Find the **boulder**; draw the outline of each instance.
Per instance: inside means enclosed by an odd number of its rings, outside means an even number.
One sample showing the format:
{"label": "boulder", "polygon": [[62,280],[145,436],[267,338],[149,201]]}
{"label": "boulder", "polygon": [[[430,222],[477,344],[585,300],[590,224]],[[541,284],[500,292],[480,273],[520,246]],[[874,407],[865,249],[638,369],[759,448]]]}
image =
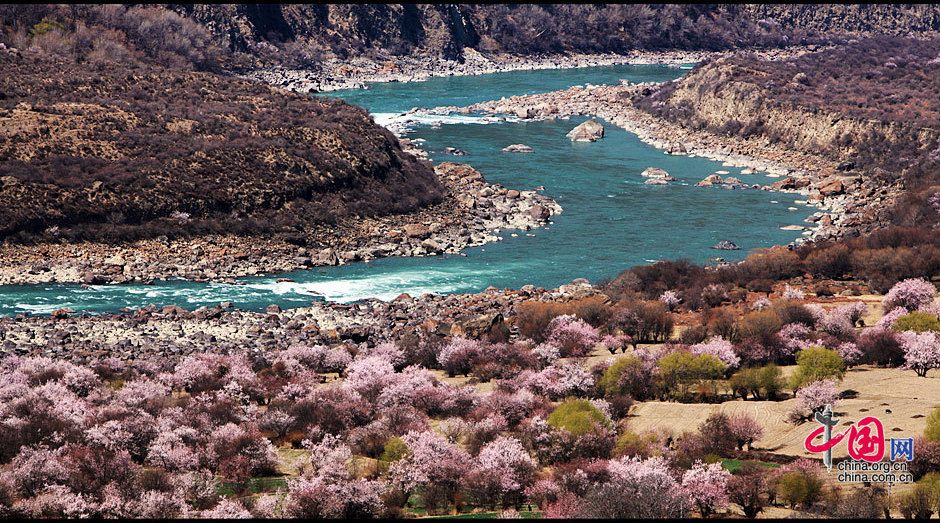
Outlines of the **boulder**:
{"label": "boulder", "polygon": [[166,315],[174,316],[185,315],[189,312],[185,309],[176,305],[166,305],[159,311]]}
{"label": "boulder", "polygon": [[687,149],[683,143],[679,142],[671,142],[666,149],[666,153],[672,155],[682,155],[687,154]]}
{"label": "boulder", "polygon": [[773,190],[777,190],[792,189],[796,188],[795,181],[794,177],[786,177],[785,179],[775,182],[772,186]]}
{"label": "boulder", "polygon": [[276,304],[271,304],[266,307],[265,312],[268,314],[277,314],[281,312],[281,308]]}
{"label": "boulder", "polygon": [[531,118],[534,116],[534,110],[530,107],[520,107],[515,110],[514,113],[518,118],[524,118],[522,119]]}
{"label": "boulder", "polygon": [[428,237],[430,235],[430,231],[428,227],[423,224],[416,223],[414,224],[409,224],[404,227],[404,231],[406,236],[410,237],[423,239]]}
{"label": "boulder", "polygon": [[842,181],[838,179],[834,179],[823,182],[819,187],[820,194],[824,196],[832,196],[842,194],[844,191],[844,185]]}
{"label": "boulder", "polygon": [[666,179],[656,178],[650,178],[652,179],[647,179],[644,183],[644,184],[653,185],[667,185],[668,183]]}
{"label": "boulder", "polygon": [[659,168],[649,167],[640,174],[645,177],[651,178],[666,179],[671,178],[668,172],[664,170]]}
{"label": "boulder", "polygon": [[713,174],[708,176],[704,179],[696,184],[695,186],[699,187],[716,185],[724,182],[721,177],[715,174]]}
{"label": "boulder", "polygon": [[406,293],[402,293],[394,299],[391,301],[394,303],[413,303],[414,301],[412,297],[408,294]]}
{"label": "boulder", "polygon": [[596,140],[604,137],[604,130],[603,126],[593,118],[581,124],[572,129],[566,136],[570,138],[572,142],[595,142]]}
{"label": "boulder", "polygon": [[745,185],[740,179],[733,177],[729,177],[724,180],[724,184],[728,185],[737,186]]}
{"label": "boulder", "polygon": [[445,247],[439,242],[432,239],[425,239],[420,245],[425,248],[427,253],[439,253],[445,250]]}
{"label": "boulder", "polygon": [[543,221],[548,219],[551,215],[550,210],[544,206],[537,203],[528,210],[529,215],[534,219],[538,221]]}
{"label": "boulder", "polygon": [[70,308],[62,308],[52,311],[50,315],[53,319],[64,319],[68,317],[68,314],[75,313],[76,311]]}
{"label": "boulder", "polygon": [[502,149],[502,151],[507,152],[528,152],[530,153],[535,151],[532,148],[524,144],[512,144]]}
{"label": "boulder", "polygon": [[730,241],[722,240],[717,244],[712,247],[712,249],[725,250],[737,250],[741,249],[737,245]]}
{"label": "boulder", "polygon": [[487,314],[468,315],[457,318],[454,326],[450,332],[457,332],[463,336],[474,339],[478,339],[487,334],[497,331],[503,327],[504,319],[500,313],[485,313]]}

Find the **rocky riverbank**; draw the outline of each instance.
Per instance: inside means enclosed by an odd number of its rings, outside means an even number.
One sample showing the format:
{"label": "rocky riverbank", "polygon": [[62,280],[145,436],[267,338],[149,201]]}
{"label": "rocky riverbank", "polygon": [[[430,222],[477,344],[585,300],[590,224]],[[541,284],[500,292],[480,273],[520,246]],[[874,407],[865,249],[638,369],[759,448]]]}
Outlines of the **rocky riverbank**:
{"label": "rocky riverbank", "polygon": [[755,140],[717,135],[709,132],[686,129],[637,109],[630,101],[634,95],[657,88],[659,83],[625,84],[610,86],[575,86],[562,91],[506,98],[462,107],[439,107],[415,112],[435,115],[481,113],[488,116],[508,115],[520,119],[546,119],[590,114],[636,134],[642,140],[670,154],[684,154],[701,156],[722,162],[727,166],[741,167],[783,178],[770,186],[747,183],[746,177],[739,185],[763,189],[795,193],[805,197],[805,202],[820,209],[805,221],[817,224],[794,243],[856,235],[883,225],[887,210],[899,194],[899,188],[882,186],[855,173],[846,172],[847,167],[832,159],[799,151],[761,139]]}
{"label": "rocky riverbank", "polygon": [[499,240],[501,229],[529,230],[547,223],[552,215],[560,213],[562,209],[554,200],[533,190],[516,190],[488,183],[480,173],[468,165],[445,162],[434,168],[447,190],[444,201],[414,213],[373,218],[344,219],[334,225],[318,225],[310,231],[311,242],[306,246],[297,246],[278,239],[234,236],[211,236],[172,241],[164,238],[137,242],[127,245],[110,245],[102,243],[61,243],[30,246],[15,244],[0,244],[0,284],[18,284],[60,282],[93,284],[143,282],[175,278],[197,281],[233,282],[234,278],[266,273],[276,273],[390,256],[416,256],[456,253],[465,248]]}
{"label": "rocky riverbank", "polygon": [[563,301],[595,295],[597,291],[585,280],[577,280],[552,290],[527,286],[515,290],[490,288],[481,293],[460,295],[425,295],[414,297],[404,294],[388,302],[370,298],[351,304],[315,302],[310,306],[282,311],[274,304],[264,312],[253,312],[233,309],[230,303],[189,311],[174,305],[159,308],[151,306],[104,315],[72,315],[65,309],[49,315],[0,318],[0,360],[7,356],[41,355],[84,364],[107,358],[153,365],[193,353],[211,352],[224,354],[257,352],[284,349],[295,344],[344,346],[354,350],[420,331],[439,336],[479,336],[500,331],[503,336],[514,337],[515,328],[510,320],[518,304],[525,300]]}
{"label": "rocky riverbank", "polygon": [[[402,82],[423,81],[432,77],[477,75],[520,70],[559,69],[631,64],[686,64],[726,55],[731,52],[681,51],[651,52],[645,51],[635,51],[629,54],[581,54],[537,56],[487,55],[466,47],[463,51],[463,61],[449,60],[413,56],[395,57],[385,61],[377,61],[362,57],[345,60],[329,60],[323,63],[319,70],[306,70],[279,68],[264,69],[250,72],[244,76],[261,80],[281,88],[297,92],[312,93],[357,88],[367,88],[369,82]],[[771,59],[781,58],[816,49],[816,46],[756,51],[761,55]]]}

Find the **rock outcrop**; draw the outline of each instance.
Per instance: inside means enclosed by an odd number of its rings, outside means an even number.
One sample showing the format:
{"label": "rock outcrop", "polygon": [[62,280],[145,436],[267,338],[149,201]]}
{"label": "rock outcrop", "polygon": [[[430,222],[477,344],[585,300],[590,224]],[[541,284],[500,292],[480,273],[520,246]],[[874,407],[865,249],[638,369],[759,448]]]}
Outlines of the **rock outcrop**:
{"label": "rock outcrop", "polygon": [[649,167],[642,172],[640,176],[651,178],[667,180],[675,180],[668,172],[664,170],[659,168]]}
{"label": "rock outcrop", "polygon": [[712,247],[712,249],[723,250],[738,250],[741,248],[731,241],[723,240],[717,244]]}
{"label": "rock outcrop", "polygon": [[592,118],[592,119],[582,123],[571,130],[571,131],[565,135],[570,138],[572,142],[594,142],[604,137],[604,126]]}

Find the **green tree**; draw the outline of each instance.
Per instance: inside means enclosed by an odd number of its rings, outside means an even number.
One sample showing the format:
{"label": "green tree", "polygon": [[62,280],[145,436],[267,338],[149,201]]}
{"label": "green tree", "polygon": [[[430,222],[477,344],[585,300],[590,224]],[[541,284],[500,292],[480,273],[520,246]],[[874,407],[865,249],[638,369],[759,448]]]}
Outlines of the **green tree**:
{"label": "green tree", "polygon": [[800,471],[792,471],[784,474],[780,477],[777,487],[777,497],[794,508],[798,505],[805,507],[811,506],[822,497],[823,485],[822,479],[816,476]]}
{"label": "green tree", "polygon": [[555,409],[549,416],[547,420],[548,424],[557,429],[564,429],[576,436],[584,435],[595,430],[595,423],[610,429],[610,423],[606,416],[589,401],[581,399],[573,399],[567,401]]}
{"label": "green tree", "polygon": [[727,366],[718,358],[709,354],[694,355],[688,352],[677,351],[660,358],[658,364],[663,381],[667,389],[673,392],[674,396],[681,398],[686,396],[691,385],[697,383],[717,380],[723,378]]}
{"label": "green tree", "polygon": [[940,442],[940,405],[938,405],[928,416],[926,420],[926,427],[924,433],[925,438],[930,441]]}
{"label": "green tree", "polygon": [[786,385],[782,378],[780,368],[775,364],[769,364],[759,369],[757,379],[760,389],[762,389],[767,399],[775,400],[780,390]]}
{"label": "green tree", "polygon": [[913,490],[899,496],[896,503],[903,516],[908,519],[929,519],[934,511],[940,511],[940,473],[932,472],[925,476],[915,484]]}
{"label": "green tree", "polygon": [[791,387],[795,390],[811,382],[832,378],[840,380],[843,378],[846,366],[844,360],[837,352],[821,347],[810,347],[797,353],[797,368],[791,378]]}
{"label": "green tree", "polygon": [[393,437],[386,444],[383,452],[380,458],[381,461],[394,462],[399,460],[408,454],[409,450],[406,443],[401,438]]}
{"label": "green tree", "polygon": [[599,381],[600,388],[606,396],[613,396],[625,394],[629,394],[634,397],[637,396],[628,382],[621,380],[621,377],[628,372],[639,375],[642,371],[643,364],[636,356],[628,355],[616,359],[612,365],[606,370]]}
{"label": "green tree", "polygon": [[45,16],[41,21],[34,25],[29,31],[31,35],[36,36],[44,34],[53,31],[64,31],[66,28],[65,24]]}
{"label": "green tree", "polygon": [[899,317],[894,324],[892,328],[896,331],[912,331],[920,333],[927,331],[940,331],[940,319],[937,315],[919,311],[912,312],[912,313]]}
{"label": "green tree", "polygon": [[745,400],[750,393],[757,400],[762,400],[762,395],[768,399],[775,399],[778,392],[784,385],[779,367],[773,363],[762,367],[751,367],[739,370],[729,379],[729,386],[734,393],[739,395]]}

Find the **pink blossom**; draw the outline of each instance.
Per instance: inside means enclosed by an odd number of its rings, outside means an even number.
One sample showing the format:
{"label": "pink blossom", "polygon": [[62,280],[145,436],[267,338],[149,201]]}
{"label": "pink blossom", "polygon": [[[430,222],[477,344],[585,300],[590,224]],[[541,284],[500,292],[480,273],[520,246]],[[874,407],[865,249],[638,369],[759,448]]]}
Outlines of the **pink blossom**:
{"label": "pink blossom", "polygon": [[903,307],[895,307],[881,317],[872,328],[882,330],[890,330],[899,317],[909,314],[909,311]]}
{"label": "pink blossom", "polygon": [[791,287],[788,283],[782,295],[783,298],[789,300],[804,300],[804,295],[803,291],[797,288]]}
{"label": "pink blossom", "polygon": [[768,298],[764,296],[760,296],[754,301],[752,305],[752,309],[758,311],[763,310],[771,306],[771,302]]}
{"label": "pink blossom", "polygon": [[896,307],[903,307],[909,312],[916,310],[923,305],[931,303],[934,299],[936,295],[936,289],[932,283],[922,278],[910,278],[899,282],[894,285],[885,296],[883,303],[884,310],[890,310]]}
{"label": "pink blossom", "polygon": [[670,310],[674,310],[681,303],[681,299],[678,293],[672,290],[666,290],[658,299],[665,304]]}
{"label": "pink blossom", "polygon": [[863,301],[859,301],[842,306],[836,310],[845,315],[853,326],[857,325],[867,311],[868,311],[868,306]]}
{"label": "pink blossom", "polygon": [[207,386],[216,381],[219,372],[219,368],[223,366],[223,356],[216,354],[196,354],[187,357],[180,361],[175,368],[174,377],[174,382],[177,387],[188,389],[195,386]]}
{"label": "pink blossom", "polygon": [[789,356],[814,344],[810,340],[812,332],[807,326],[801,323],[791,323],[784,326],[777,334],[778,337],[782,343],[784,351],[782,351],[785,356]]}
{"label": "pink blossom", "polygon": [[853,324],[847,312],[841,309],[837,309],[828,312],[817,324],[818,329],[837,337],[843,337],[851,334],[853,328]]}
{"label": "pink blossom", "polygon": [[288,493],[285,501],[284,512],[287,517],[311,519],[336,518],[347,519],[360,519],[380,516],[383,509],[381,495],[383,488],[379,482],[374,481],[345,479],[336,481],[317,476],[303,476],[294,480],[288,480]]}
{"label": "pink blossom", "polygon": [[546,329],[548,333],[547,342],[559,347],[562,357],[577,356],[582,356],[587,354],[599,340],[598,330],[573,315],[563,315],[553,318]]}
{"label": "pink blossom", "polygon": [[519,441],[509,437],[501,436],[484,445],[476,459],[475,468],[489,476],[496,482],[503,493],[520,491],[528,485],[536,469],[535,463]]}
{"label": "pink blossom", "polygon": [[145,378],[140,378],[126,383],[122,388],[115,393],[115,400],[131,408],[143,408],[156,400],[161,400],[170,396],[171,390],[169,386],[157,381]]}
{"label": "pink blossom", "polygon": [[366,348],[359,353],[362,355],[375,355],[384,357],[396,367],[399,367],[404,365],[406,361],[405,353],[392,342],[386,342],[377,345],[372,348]]}
{"label": "pink blossom", "polygon": [[209,463],[220,469],[224,475],[230,475],[224,471],[229,467],[235,467],[239,474],[245,474],[252,476],[273,472],[276,468],[278,459],[276,450],[269,440],[261,435],[253,424],[237,425],[233,423],[228,423],[216,429],[208,436],[205,457]]}
{"label": "pink blossom", "polygon": [[698,460],[692,468],[684,473],[682,480],[682,487],[687,491],[691,503],[697,505],[703,517],[706,517],[717,509],[727,506],[728,502],[728,496],[727,487],[731,474],[718,463],[707,465]]}
{"label": "pink blossom", "polygon": [[81,397],[86,397],[94,390],[102,387],[103,385],[95,372],[88,368],[68,364],[67,369],[62,378],[63,384],[70,390]]}
{"label": "pink blossom", "polygon": [[186,431],[196,433],[194,429],[180,427],[173,431],[160,432],[148,447],[148,461],[152,464],[160,466],[172,471],[181,470],[193,470],[198,467],[199,459],[193,447],[187,444],[180,434]]}
{"label": "pink blossom", "polygon": [[611,413],[611,405],[607,400],[603,399],[591,399],[591,404],[596,408],[609,420],[613,420]]}
{"label": "pink blossom", "polygon": [[94,503],[83,495],[75,492],[63,485],[50,485],[34,498],[21,500],[14,505],[14,511],[32,518],[88,518],[97,510]]}
{"label": "pink blossom", "polygon": [[268,519],[278,517],[280,512],[282,503],[278,495],[261,495],[255,499],[254,505],[252,509],[252,514],[255,518],[264,519]]}
{"label": "pink blossom", "polygon": [[924,377],[929,369],[940,368],[940,341],[935,332],[929,331],[918,333],[911,331],[905,331],[898,334],[898,339],[904,352],[905,362],[904,368],[914,370],[918,376]]}
{"label": "pink blossom", "polygon": [[582,511],[586,517],[625,518],[647,518],[680,517],[684,511],[688,496],[680,484],[673,478],[664,459],[658,456],[645,459],[624,457],[609,461],[610,482],[594,489],[588,496]]}
{"label": "pink blossom", "polygon": [[438,361],[442,366],[451,376],[459,374],[468,375],[476,361],[484,351],[483,343],[477,340],[472,340],[460,337],[454,337],[450,341],[441,351],[438,356]]}
{"label": "pink blossom", "polygon": [[706,342],[695,344],[690,347],[690,352],[695,355],[708,354],[714,356],[723,362],[730,368],[736,368],[740,363],[740,357],[735,353],[733,345],[728,341],[720,337],[716,336]]}
{"label": "pink blossom", "polygon": [[797,408],[802,410],[821,411],[827,404],[834,406],[840,403],[838,390],[835,381],[831,379],[813,381],[797,390],[795,395],[797,400]]}
{"label": "pink blossom", "polygon": [[840,344],[839,344],[836,350],[846,363],[846,364],[851,365],[855,364],[863,355],[854,342],[845,342]]}
{"label": "pink blossom", "polygon": [[561,493],[561,489],[557,483],[549,479],[542,479],[535,482],[524,490],[525,496],[535,505],[543,509],[546,504],[555,501]]}
{"label": "pink blossom", "polygon": [[803,306],[811,313],[814,319],[814,325],[818,325],[824,319],[827,314],[826,309],[819,305],[814,303],[810,303]]}
{"label": "pink blossom", "polygon": [[543,343],[531,350],[541,364],[547,365],[552,363],[560,358],[560,350],[558,346],[548,343]]}
{"label": "pink blossom", "polygon": [[202,517],[213,519],[249,519],[253,517],[251,513],[242,505],[236,501],[228,499],[223,499],[214,508],[202,512]]}
{"label": "pink blossom", "polygon": [[374,401],[388,385],[396,379],[394,367],[386,358],[379,356],[367,356],[355,359],[346,367],[346,377],[343,383],[343,387],[356,392],[365,398]]}
{"label": "pink blossom", "polygon": [[732,437],[734,438],[739,450],[743,450],[744,445],[748,445],[749,449],[752,443],[763,435],[763,430],[759,423],[752,417],[744,413],[739,413],[732,416],[729,421]]}
{"label": "pink blossom", "polygon": [[346,462],[352,458],[352,452],[339,436],[326,433],[320,443],[315,444],[305,441],[310,451],[309,462],[310,467],[304,470],[305,475],[319,476],[329,481],[337,481],[349,477],[349,473],[345,466]]}
{"label": "pink blossom", "polygon": [[176,493],[170,493],[154,490],[147,490],[140,497],[140,509],[139,516],[148,519],[175,519],[185,517],[189,515],[189,509],[184,499]]}
{"label": "pink blossom", "polygon": [[581,500],[574,493],[565,493],[558,496],[556,500],[548,503],[543,507],[543,517],[547,519],[569,519],[576,518],[577,514],[581,507]]}
{"label": "pink blossom", "polygon": [[569,396],[584,396],[594,385],[593,376],[576,363],[557,363],[539,372],[533,377],[529,385],[534,392],[548,395],[553,400]]}
{"label": "pink blossom", "polygon": [[625,335],[614,336],[612,335],[605,335],[600,342],[611,354],[615,353],[618,349],[622,352],[625,352],[626,348],[632,343],[632,337]]}
{"label": "pink blossom", "polygon": [[8,479],[10,479],[14,488],[23,496],[31,496],[43,488],[60,483],[64,483],[68,478],[68,470],[64,464],[64,447],[60,447],[54,450],[44,446],[38,447],[23,447],[20,452],[12,461]]}
{"label": "pink blossom", "polygon": [[123,422],[116,420],[109,420],[102,424],[89,427],[85,432],[85,437],[88,442],[107,449],[111,451],[126,450],[132,450],[133,444],[134,434],[127,430]]}
{"label": "pink blossom", "polygon": [[427,370],[422,367],[414,366],[409,366],[391,380],[378,397],[377,401],[380,408],[389,408],[396,405],[405,405],[417,407],[423,403],[422,396],[428,396],[433,394],[433,390],[437,383],[437,379]]}
{"label": "pink blossom", "polygon": [[389,477],[392,483],[407,493],[417,487],[430,485],[455,488],[468,470],[471,459],[467,453],[449,442],[441,436],[431,432],[411,432],[402,437],[410,452],[403,458],[392,464],[389,470]]}

